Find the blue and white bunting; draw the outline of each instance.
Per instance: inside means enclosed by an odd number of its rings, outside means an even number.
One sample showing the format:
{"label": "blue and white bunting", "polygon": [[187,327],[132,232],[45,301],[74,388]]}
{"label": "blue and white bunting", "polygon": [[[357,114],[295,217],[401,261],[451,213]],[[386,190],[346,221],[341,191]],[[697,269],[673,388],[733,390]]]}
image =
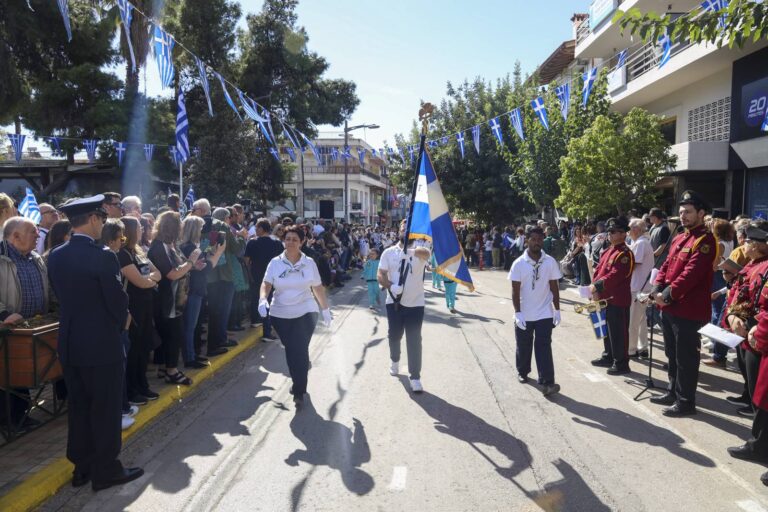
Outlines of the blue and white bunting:
{"label": "blue and white bunting", "polygon": [[582,103],[585,108],[586,106],[597,76],[597,68],[593,67],[587,71],[583,75],[583,92],[582,90],[583,99]]}
{"label": "blue and white bunting", "polygon": [[14,156],[17,163],[21,162],[23,151],[23,147],[25,142],[26,136],[22,134],[8,134],[12,147],[14,151]]}
{"label": "blue and white bunting", "polygon": [[495,117],[489,121],[489,125],[493,134],[495,135],[500,145],[504,145],[502,131],[499,120],[499,117]]}
{"label": "blue and white bunting", "polygon": [[345,146],[343,150],[341,155],[343,159],[350,159],[352,158],[350,146]]}
{"label": "blue and white bunting", "polygon": [[658,67],[659,69],[668,63],[671,57],[671,46],[672,44],[671,39],[667,33],[666,33],[659,37],[659,45],[661,48],[661,53],[659,62]]}
{"label": "blue and white bunting", "polygon": [[357,151],[359,162],[362,168],[364,165],[365,157],[366,153],[366,149],[364,148],[358,148]]}
{"label": "blue and white bunting", "polygon": [[473,144],[475,148],[478,155],[480,155],[480,125],[476,125],[471,128],[472,133],[472,136]]}
{"label": "blue and white bunting", "polygon": [[617,62],[616,69],[619,69],[623,67],[626,63],[627,58],[628,54],[628,49],[625,49],[620,52],[619,53],[617,57]]}
{"label": "blue and white bunting", "polygon": [[429,148],[436,148],[440,145],[439,144],[437,140],[431,140],[426,143]]}
{"label": "blue and white bunting", "polygon": [[178,106],[176,122],[176,129],[175,133],[176,137],[176,146],[178,153],[179,161],[183,163],[187,161],[191,156],[189,141],[189,127],[186,109],[184,99],[183,91],[180,87],[179,92],[177,106]]}
{"label": "blue and white bunting", "polygon": [[301,132],[296,131],[306,143],[309,147],[313,153],[316,160],[319,166],[323,166],[323,161],[317,147]]}
{"label": "blue and white bunting", "polygon": [[196,146],[192,148],[192,152],[195,157],[199,159],[201,156],[201,150],[199,146]]}
{"label": "blue and white bunting", "polygon": [[270,136],[271,128],[268,128],[269,120],[267,112],[267,118],[260,115],[258,111],[259,105],[254,102],[244,95],[244,94],[241,90],[237,89],[238,95],[246,115],[258,124],[263,135],[270,144],[274,144],[273,140]]}
{"label": "blue and white bunting", "polygon": [[169,151],[169,155],[175,166],[179,163],[177,146],[173,145],[169,145],[168,147]]}
{"label": "blue and white bunting", "polygon": [[[715,12],[727,9],[729,5],[729,0],[706,0],[701,3],[702,10],[706,12],[707,11],[711,11]],[[725,28],[727,19],[725,13],[718,19],[718,25],[721,29]]]}
{"label": "blue and white bunting", "polygon": [[277,162],[281,162],[280,155],[279,157],[279,152],[275,147],[271,146],[270,145],[269,151],[276,160]]}
{"label": "blue and white bunting", "polygon": [[122,167],[122,163],[125,151],[126,151],[126,146],[125,142],[114,142],[114,147],[117,157],[118,163],[118,167]]}
{"label": "blue and white bunting", "polygon": [[461,156],[462,161],[463,160],[465,156],[465,152],[464,143],[465,141],[463,132],[458,132],[460,133],[456,133],[456,137]]}
{"label": "blue and white bunting", "polygon": [[570,83],[566,83],[557,87],[556,88],[556,95],[560,104],[560,109],[562,117],[566,122],[568,116],[570,101]]}
{"label": "blue and white bunting", "polygon": [[440,139],[440,144],[443,145],[447,145],[449,142],[449,140],[447,136],[445,136]]}
{"label": "blue and white bunting", "polygon": [[408,148],[410,160],[411,164],[414,164],[416,159],[416,151],[417,147],[414,145],[409,145]]}
{"label": "blue and white bunting", "polygon": [[117,0],[117,4],[121,21],[124,27],[126,39],[129,50],[133,72],[136,72],[136,66],[135,53],[132,44],[130,29],[132,18],[132,13],[134,6],[127,0]]}
{"label": "blue and white bunting", "polygon": [[285,149],[289,156],[291,160],[291,162],[295,162],[296,160],[296,155],[295,151],[293,147],[288,146]]}
{"label": "blue and white bunting", "polygon": [[521,113],[520,108],[516,108],[511,111],[509,115],[511,124],[522,141],[526,140],[525,139]]}
{"label": "blue and white bunting", "polygon": [[154,38],[153,36],[155,60],[157,61],[162,88],[173,87],[174,73],[175,73],[172,54],[175,42],[171,35],[166,32],[159,26],[155,24],[154,31]]}
{"label": "blue and white bunting", "polygon": [[372,157],[376,158],[377,156],[377,151],[374,147],[372,150],[371,148]]}
{"label": "blue and white bunting", "polygon": [[61,157],[65,156],[65,155],[61,147],[61,139],[60,137],[56,137],[55,136],[49,138],[54,147],[52,151],[52,156],[57,156]]}
{"label": "blue and white bunting", "polygon": [[242,121],[243,119],[237,107],[231,97],[227,89],[225,82],[223,78],[219,73],[214,71],[214,76],[219,80],[223,90],[225,98],[227,102],[234,111],[240,120]]}
{"label": "blue and white bunting", "polygon": [[72,34],[70,20],[68,4],[68,0],[57,0],[58,7],[62,16],[64,24],[68,39],[68,42],[71,42],[72,38]]}
{"label": "blue and white bunting", "polygon": [[211,101],[210,90],[210,86],[208,80],[205,63],[203,63],[201,59],[196,56],[195,55],[195,59],[198,70],[201,83],[203,89],[205,94],[208,106],[210,116],[213,118],[214,114]]}
{"label": "blue and white bunting", "polygon": [[544,102],[543,97],[538,97],[531,101],[531,106],[542,124],[546,130],[549,130],[549,126],[547,112]]}
{"label": "blue and white bunting", "polygon": [[148,163],[152,160],[155,146],[156,145],[147,143],[143,145],[144,149],[145,159]]}
{"label": "blue and white bunting", "polygon": [[339,158],[339,151],[337,147],[332,147],[330,151],[330,156],[332,161],[334,162],[338,160]]}
{"label": "blue and white bunting", "polygon": [[83,142],[89,163],[93,163],[95,160],[96,149],[98,144],[98,139],[84,139]]}
{"label": "blue and white bunting", "polygon": [[192,186],[190,184],[190,187],[184,199],[184,203],[186,204],[188,209],[191,210],[194,202],[196,201],[196,197]]}
{"label": "blue and white bunting", "polygon": [[18,211],[21,216],[30,220],[38,225],[41,219],[41,215],[37,201],[33,191],[30,187],[26,187],[26,195],[19,205]]}

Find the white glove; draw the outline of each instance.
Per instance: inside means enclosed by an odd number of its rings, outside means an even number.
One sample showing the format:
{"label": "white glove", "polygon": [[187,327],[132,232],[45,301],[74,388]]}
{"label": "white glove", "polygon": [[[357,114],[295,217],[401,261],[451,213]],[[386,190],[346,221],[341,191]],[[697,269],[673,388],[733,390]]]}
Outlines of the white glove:
{"label": "white glove", "polygon": [[389,289],[392,294],[392,295],[396,297],[402,293],[403,289],[403,287],[397,284],[392,284]]}
{"label": "white glove", "polygon": [[258,310],[259,314],[262,318],[266,318],[268,315],[268,302],[266,298],[260,298],[258,306]]}
{"label": "white glove", "polygon": [[323,309],[321,312],[322,316],[322,320],[323,324],[327,327],[330,327],[333,319],[330,309]]}
{"label": "white glove", "polygon": [[526,330],[526,324],[523,313],[521,312],[516,312],[515,315],[515,323],[518,328],[522,330]]}
{"label": "white glove", "polygon": [[555,310],[554,313],[553,320],[553,324],[554,326],[558,326],[561,322],[561,314],[560,310]]}

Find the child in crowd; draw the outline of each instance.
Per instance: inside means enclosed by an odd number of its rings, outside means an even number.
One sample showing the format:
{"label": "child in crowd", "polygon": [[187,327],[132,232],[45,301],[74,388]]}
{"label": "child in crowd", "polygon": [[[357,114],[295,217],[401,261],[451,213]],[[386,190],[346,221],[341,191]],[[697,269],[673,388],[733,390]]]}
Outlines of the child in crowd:
{"label": "child in crowd", "polygon": [[365,279],[367,286],[369,302],[369,309],[373,310],[380,300],[380,290],[377,278],[379,263],[379,255],[377,249],[370,249],[366,262],[363,269],[363,278]]}
{"label": "child in crowd", "polygon": [[442,290],[443,277],[434,270],[437,266],[434,251],[431,256],[430,263],[430,271],[432,274],[432,287],[437,289]]}

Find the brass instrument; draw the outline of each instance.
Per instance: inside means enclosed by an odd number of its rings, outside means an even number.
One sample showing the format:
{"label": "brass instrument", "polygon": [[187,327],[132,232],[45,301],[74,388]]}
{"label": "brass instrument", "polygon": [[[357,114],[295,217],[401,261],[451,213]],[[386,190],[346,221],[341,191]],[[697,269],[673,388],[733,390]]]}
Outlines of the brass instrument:
{"label": "brass instrument", "polygon": [[580,314],[585,311],[589,313],[592,313],[606,308],[608,304],[608,301],[612,299],[612,297],[605,299],[601,299],[596,301],[592,300],[585,304],[574,304],[574,309],[576,313]]}

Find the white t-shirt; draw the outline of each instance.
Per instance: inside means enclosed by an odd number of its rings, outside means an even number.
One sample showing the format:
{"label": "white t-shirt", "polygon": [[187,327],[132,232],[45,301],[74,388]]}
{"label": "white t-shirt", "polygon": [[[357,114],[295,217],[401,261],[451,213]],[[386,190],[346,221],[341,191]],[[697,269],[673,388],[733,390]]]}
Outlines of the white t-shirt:
{"label": "white t-shirt", "polygon": [[[429,258],[426,261],[414,256],[414,248],[408,249],[407,263],[405,269],[408,274],[400,301],[401,305],[407,307],[414,307],[425,306],[425,301],[423,281],[424,272]],[[401,246],[398,244],[384,250],[380,258],[379,269],[387,272],[389,281],[395,284],[399,283],[400,271],[400,263],[403,256],[403,251]],[[386,304],[393,304],[394,300],[389,292],[387,292]]]}
{"label": "white t-shirt", "polygon": [[507,280],[520,282],[520,305],[525,321],[535,321],[548,318],[553,318],[553,295],[550,289],[549,281],[559,280],[562,276],[559,266],[555,259],[548,255],[542,250],[540,258],[537,262],[530,258],[527,250],[512,264]]}
{"label": "white t-shirt", "polygon": [[318,305],[310,287],[322,285],[318,269],[314,260],[302,253],[299,261],[294,265],[288,260],[284,252],[270,261],[265,272],[264,281],[272,285],[274,289],[274,293],[269,312],[270,316],[281,318],[297,318],[312,312],[319,312]]}
{"label": "white t-shirt", "polygon": [[[630,248],[634,255],[635,261],[634,269],[632,273],[630,287],[633,294],[643,291],[649,291],[651,287],[648,277],[654,266],[654,252],[650,242],[650,238],[645,234],[633,242]],[[641,289],[645,283],[645,290]]]}
{"label": "white t-shirt", "polygon": [[316,237],[317,236],[321,234],[325,231],[324,227],[320,224],[318,223],[313,226],[313,233]]}

